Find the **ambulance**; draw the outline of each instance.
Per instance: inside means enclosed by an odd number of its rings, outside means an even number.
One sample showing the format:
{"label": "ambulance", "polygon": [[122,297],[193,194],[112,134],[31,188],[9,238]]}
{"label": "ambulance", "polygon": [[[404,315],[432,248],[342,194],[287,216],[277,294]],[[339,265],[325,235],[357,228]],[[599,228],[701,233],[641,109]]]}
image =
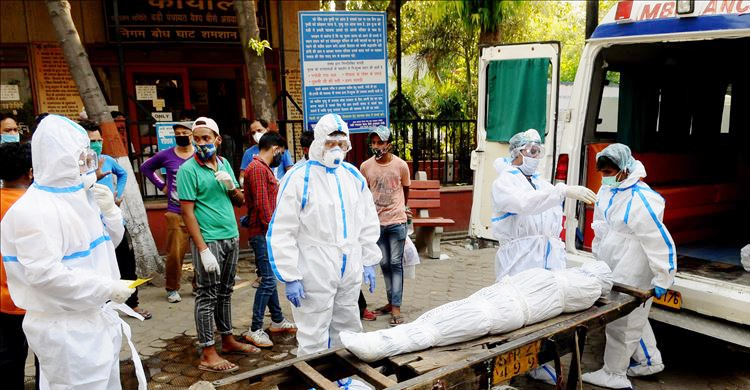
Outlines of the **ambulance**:
{"label": "ambulance", "polygon": [[[613,142],[629,144],[636,158],[643,162],[648,175],[643,180],[666,199],[664,222],[676,242],[677,270],[674,286],[651,312],[651,319],[750,348],[750,273],[742,268],[740,250],[750,242],[750,0],[667,0],[663,1],[621,1],[615,4],[584,45],[574,82],[565,106],[558,107],[560,43],[546,42],[485,47],[480,50],[477,143],[470,162],[475,174],[470,236],[492,240],[491,227],[492,210],[491,187],[496,175],[492,161],[508,155],[508,139],[515,133],[532,127],[544,133],[545,157],[538,170],[548,181],[587,186],[597,193],[602,181],[595,169],[595,154]],[[563,239],[566,248],[568,267],[594,260],[591,252],[593,208],[568,199],[564,204]]]}

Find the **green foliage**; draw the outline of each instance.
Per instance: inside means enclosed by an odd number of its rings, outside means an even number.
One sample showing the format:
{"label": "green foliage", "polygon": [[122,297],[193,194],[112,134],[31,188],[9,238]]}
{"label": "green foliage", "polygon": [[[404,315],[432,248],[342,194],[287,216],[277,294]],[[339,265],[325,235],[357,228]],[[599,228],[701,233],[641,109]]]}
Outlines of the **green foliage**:
{"label": "green foliage", "polygon": [[[577,1],[462,0],[405,0],[401,9],[402,23],[402,56],[414,59],[414,68],[403,69],[404,75],[412,75],[411,80],[404,76],[402,87],[404,95],[421,118],[472,118],[476,115],[478,48],[487,33],[497,32],[503,43],[514,43],[557,40],[562,44],[560,81],[573,82],[585,39],[585,2]],[[386,11],[391,0],[349,0],[346,7],[351,10]],[[395,20],[389,20],[389,58],[395,70]],[[617,1],[613,0],[599,0],[599,14],[600,20]]]}
{"label": "green foliage", "polygon": [[262,56],[264,52],[266,49],[271,50],[272,50],[270,44],[267,40],[263,40],[259,41],[254,38],[251,38],[248,42],[248,48],[256,52],[257,56]]}

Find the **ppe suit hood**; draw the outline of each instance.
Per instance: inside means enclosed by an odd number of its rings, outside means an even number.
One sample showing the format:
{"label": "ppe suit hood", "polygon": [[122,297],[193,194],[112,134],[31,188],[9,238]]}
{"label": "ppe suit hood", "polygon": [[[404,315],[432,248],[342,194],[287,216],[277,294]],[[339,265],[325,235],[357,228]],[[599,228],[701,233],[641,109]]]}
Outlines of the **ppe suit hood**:
{"label": "ppe suit hood", "polygon": [[493,163],[493,166],[498,174],[502,173],[508,170],[517,168],[518,167],[514,166],[508,158],[501,157],[496,159],[495,159]]}
{"label": "ppe suit hood", "polygon": [[643,164],[638,160],[634,160],[631,164],[631,171],[626,179],[620,184],[619,188],[628,188],[636,184],[643,178],[647,176],[645,168]]}
{"label": "ppe suit hood", "polygon": [[345,121],[337,114],[326,114],[317,122],[314,128],[314,140],[310,146],[309,151],[309,156],[311,160],[322,162],[325,140],[328,135],[335,132],[342,132],[349,136],[349,130]]}
{"label": "ppe suit hood", "polygon": [[89,140],[85,130],[79,125],[67,118],[57,115],[49,115],[41,121],[32,138],[32,161],[35,183],[43,186],[60,188],[76,186],[81,184],[78,160],[81,152],[89,146]]}

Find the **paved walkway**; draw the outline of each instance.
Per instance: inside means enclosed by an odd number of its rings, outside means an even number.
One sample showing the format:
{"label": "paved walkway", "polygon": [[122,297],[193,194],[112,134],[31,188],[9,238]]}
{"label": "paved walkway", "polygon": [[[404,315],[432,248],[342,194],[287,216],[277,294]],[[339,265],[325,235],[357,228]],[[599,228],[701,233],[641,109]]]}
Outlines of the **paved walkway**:
{"label": "paved walkway", "polygon": [[[141,307],[150,310],[154,318],[143,322],[130,318],[125,319],[132,327],[135,345],[152,373],[149,388],[185,388],[199,379],[214,380],[225,375],[200,372],[194,369],[198,358],[195,346],[194,300],[187,281],[180,292],[183,298],[182,302],[174,304],[166,302],[164,288],[147,286],[140,289]],[[667,367],[666,371],[649,380],[633,380],[638,389],[700,390],[707,389],[750,389],[750,369],[747,365],[747,354],[729,350],[724,346],[689,333],[676,331],[672,328],[655,326]],[[451,301],[464,298],[494,281],[494,249],[467,250],[463,241],[443,244],[443,250],[450,258],[446,260],[423,259],[416,271],[416,278],[405,280],[402,312],[406,321],[411,321],[427,310]],[[250,285],[255,276],[249,258],[240,258],[239,277],[233,297],[233,321],[236,335],[246,332],[252,317],[251,311],[255,290]],[[266,365],[289,357],[288,353],[294,346],[294,338],[273,337],[277,344],[272,351],[264,351],[262,356],[232,357],[242,368]],[[584,357],[585,371],[594,370],[600,367],[604,338],[600,331],[589,336]],[[386,304],[383,279],[379,274],[375,293],[364,292],[370,309]],[[549,389],[553,387],[520,378],[511,382],[515,387],[526,389]],[[384,316],[375,321],[362,323],[366,331],[388,327],[388,317]],[[284,313],[291,319],[291,310],[280,286],[280,297]],[[120,359],[130,359],[130,352],[124,342]],[[29,359],[26,375],[33,375],[33,365]],[[135,384],[123,382],[124,388],[129,388]],[[598,389],[585,384],[583,389]],[[266,328],[270,323],[270,318],[266,317]],[[122,372],[130,371],[126,364]]]}

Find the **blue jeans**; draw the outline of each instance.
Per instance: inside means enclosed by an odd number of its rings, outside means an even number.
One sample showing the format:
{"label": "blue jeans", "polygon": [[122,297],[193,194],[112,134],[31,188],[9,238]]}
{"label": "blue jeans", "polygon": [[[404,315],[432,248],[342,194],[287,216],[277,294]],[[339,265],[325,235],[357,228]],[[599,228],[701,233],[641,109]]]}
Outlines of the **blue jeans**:
{"label": "blue jeans", "polygon": [[405,241],[407,233],[406,223],[383,226],[380,227],[380,237],[377,243],[381,250],[382,254],[382,258],[380,264],[384,277],[388,301],[393,306],[400,307],[401,305],[403,290],[403,257]]}
{"label": "blue jeans", "polygon": [[255,331],[263,327],[265,308],[268,307],[270,311],[272,320],[277,323],[283,321],[284,317],[281,310],[277,290],[276,278],[272,271],[268,256],[266,238],[263,234],[249,238],[256,258],[256,264],[261,281],[259,286],[256,290],[253,307],[253,316],[251,326],[251,331]]}

